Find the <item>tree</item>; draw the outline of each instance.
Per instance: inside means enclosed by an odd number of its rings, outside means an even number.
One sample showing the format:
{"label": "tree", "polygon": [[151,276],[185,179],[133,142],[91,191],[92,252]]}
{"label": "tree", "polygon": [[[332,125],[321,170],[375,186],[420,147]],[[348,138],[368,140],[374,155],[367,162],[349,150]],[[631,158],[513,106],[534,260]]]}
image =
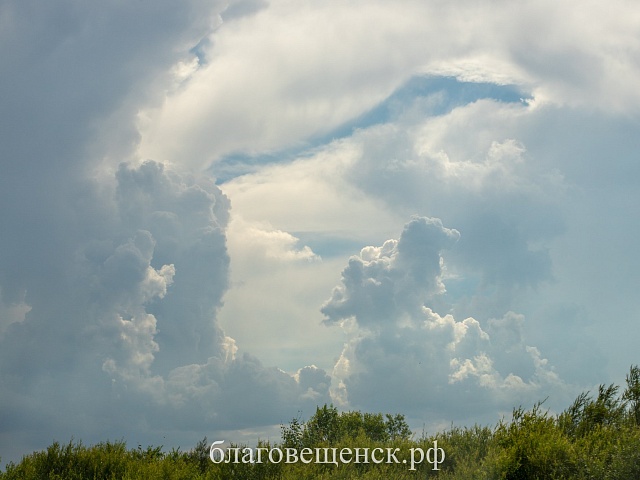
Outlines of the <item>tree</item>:
{"label": "tree", "polygon": [[571,406],[560,415],[559,422],[565,433],[573,437],[580,437],[585,435],[598,426],[618,426],[623,423],[625,416],[625,411],[626,401],[617,395],[619,387],[613,384],[608,386],[600,385],[598,389],[598,396],[594,399],[590,396],[588,392],[584,392],[578,396]]}
{"label": "tree", "polygon": [[304,427],[302,437],[303,445],[308,446],[315,445],[319,443],[334,443],[340,438],[339,419],[339,415],[337,409],[333,405],[327,406],[326,404],[321,407],[317,407],[316,412],[309,420]]}
{"label": "tree", "polygon": [[310,447],[323,443],[333,444],[341,440],[348,438],[354,439],[361,435],[374,442],[385,442],[391,440],[405,440],[411,438],[412,434],[403,414],[399,414],[363,413],[359,411],[338,412],[337,408],[332,405],[325,405],[317,408],[315,414],[305,423],[301,423],[298,418],[294,418],[288,426],[282,426],[282,437],[284,446],[293,448]]}
{"label": "tree", "polygon": [[401,439],[406,441],[412,437],[412,432],[407,423],[405,419],[404,415],[400,414],[393,415],[386,414],[387,419],[386,422],[386,427],[388,435],[391,440]]}
{"label": "tree", "polygon": [[627,403],[628,410],[631,421],[636,425],[640,426],[640,367],[631,365],[629,373],[626,377],[627,388],[625,390],[623,394],[623,398]]}

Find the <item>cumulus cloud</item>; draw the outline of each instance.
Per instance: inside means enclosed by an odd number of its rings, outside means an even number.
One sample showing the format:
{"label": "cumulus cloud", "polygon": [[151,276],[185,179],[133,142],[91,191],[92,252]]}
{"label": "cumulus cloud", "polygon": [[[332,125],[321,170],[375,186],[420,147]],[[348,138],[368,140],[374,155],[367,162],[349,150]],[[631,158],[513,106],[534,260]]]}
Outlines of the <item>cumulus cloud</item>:
{"label": "cumulus cloud", "polygon": [[[311,411],[317,403],[329,402],[328,379],[324,371],[313,366],[292,375],[276,368],[268,368],[250,354],[237,355],[236,342],[221,331],[216,316],[228,284],[229,259],[224,241],[229,206],[226,198],[209,179],[184,177],[158,163],[149,161],[137,166],[122,164],[117,172],[115,190],[92,200],[93,218],[85,218],[81,238],[69,243],[73,250],[56,273],[58,280],[31,290],[33,283],[28,276],[25,301],[30,309],[22,320],[6,325],[1,342],[0,380],[6,387],[1,398],[3,407],[2,424],[6,426],[17,408],[22,416],[34,414],[44,423],[51,421],[49,410],[55,407],[59,420],[69,422],[64,430],[91,438],[98,433],[82,422],[84,416],[99,420],[117,409],[107,432],[130,432],[131,427],[145,422],[157,431],[176,429],[201,430],[203,434],[226,429],[275,424],[288,418],[292,408]],[[69,399],[62,392],[77,390],[82,383],[87,390]],[[38,398],[38,393],[53,387],[55,394]],[[12,429],[7,427],[2,434],[11,435]]]}
{"label": "cumulus cloud", "polygon": [[351,257],[348,267],[342,272],[342,285],[335,288],[331,297],[322,308],[327,323],[332,324],[354,317],[360,326],[365,326],[369,323],[391,322],[406,314],[410,316],[420,309],[425,298],[443,291],[444,287],[441,281],[442,268],[440,252],[455,242],[459,236],[459,232],[443,227],[439,219],[418,217],[406,225],[399,240],[389,240],[381,247],[366,247],[356,256]]}
{"label": "cumulus cloud", "polygon": [[[512,405],[528,401],[538,395],[542,401],[551,388],[564,399],[567,387],[537,348],[528,345],[523,338],[523,316],[508,311],[500,318],[486,320],[484,327],[475,317],[457,321],[451,314],[441,315],[427,306],[444,292],[442,251],[453,247],[460,234],[455,230],[445,228],[438,219],[418,217],[407,224],[399,240],[389,240],[381,247],[365,247],[359,255],[351,258],[342,275],[342,284],[334,289],[331,297],[322,308],[328,324],[342,323],[350,338],[334,368],[333,398],[345,406],[372,410],[391,407],[430,422],[494,416]],[[345,321],[350,318],[355,321],[355,326]]]}
{"label": "cumulus cloud", "polygon": [[[527,107],[516,103],[504,103],[484,99],[458,107],[442,115],[413,119],[406,125],[401,118],[398,122],[376,126],[354,135],[353,141],[360,145],[361,153],[350,165],[349,178],[364,191],[384,198],[392,205],[406,212],[420,205],[430,212],[449,219],[465,231],[456,252],[467,268],[474,268],[484,282],[506,288],[535,285],[551,277],[551,263],[546,250],[538,245],[556,236],[561,231],[564,220],[555,206],[562,202],[567,188],[563,178],[552,166],[542,166],[530,160],[526,145],[517,139],[518,131],[506,125],[522,121],[522,116],[528,114]],[[515,136],[499,139],[503,134]]]}

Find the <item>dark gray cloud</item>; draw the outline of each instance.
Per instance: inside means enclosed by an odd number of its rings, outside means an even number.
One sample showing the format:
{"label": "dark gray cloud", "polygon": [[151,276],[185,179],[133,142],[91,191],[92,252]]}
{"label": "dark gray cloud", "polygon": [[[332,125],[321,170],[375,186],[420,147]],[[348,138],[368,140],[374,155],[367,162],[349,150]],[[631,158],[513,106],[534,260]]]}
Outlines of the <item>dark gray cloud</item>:
{"label": "dark gray cloud", "polygon": [[139,140],[136,115],[140,108],[160,103],[165,90],[172,87],[171,69],[220,22],[217,15],[228,3],[196,0],[178,3],[60,2],[44,5],[31,1],[11,1],[1,4],[0,89],[8,93],[0,98],[0,225],[0,295],[0,454],[4,463],[56,439],[76,438],[86,442],[123,438],[133,442],[187,446],[222,429],[265,426],[285,421],[299,409],[311,410],[328,399],[328,383],[322,372],[302,375],[304,386],[293,375],[265,366],[248,354],[238,355],[234,340],[224,335],[215,318],[228,284],[229,259],[225,235],[230,203],[210,179],[153,161],[137,162],[134,154]]}
{"label": "dark gray cloud", "polygon": [[122,164],[115,177],[116,187],[108,194],[78,197],[76,202],[93,215],[85,218],[65,243],[69,253],[53,264],[40,265],[35,279],[25,274],[26,295],[24,301],[30,308],[23,320],[7,325],[0,340],[0,381],[3,386],[0,420],[3,442],[18,430],[30,427],[41,432],[40,447],[54,436],[74,435],[88,441],[111,435],[127,437],[176,430],[200,430],[200,436],[218,431],[269,425],[286,420],[298,410],[312,411],[316,404],[328,402],[329,379],[321,369],[307,367],[295,377],[278,369],[264,367],[259,360],[247,354],[239,355],[234,341],[222,332],[215,317],[227,285],[229,259],[225,247],[225,231],[229,202],[211,180],[190,178],[176,173],[151,160],[136,167]]}

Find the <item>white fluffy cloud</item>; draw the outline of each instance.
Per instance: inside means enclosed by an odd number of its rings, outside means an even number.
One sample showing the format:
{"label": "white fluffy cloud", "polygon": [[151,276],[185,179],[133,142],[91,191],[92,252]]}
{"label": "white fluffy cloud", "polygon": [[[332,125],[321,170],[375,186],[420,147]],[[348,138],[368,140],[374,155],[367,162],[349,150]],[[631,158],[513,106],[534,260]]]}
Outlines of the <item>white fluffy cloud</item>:
{"label": "white fluffy cloud", "polygon": [[377,324],[395,320],[404,315],[412,316],[420,309],[425,298],[444,291],[444,286],[441,281],[441,250],[448,247],[459,238],[458,231],[444,228],[440,219],[416,218],[406,225],[400,240],[387,240],[382,247],[365,247],[358,256],[351,257],[348,267],[342,272],[342,285],[335,288],[330,299],[322,306],[322,312],[327,318],[328,323],[334,323],[354,317],[360,326],[366,326],[370,323]]}
{"label": "white fluffy cloud", "polygon": [[349,334],[350,338],[334,368],[334,399],[346,407],[377,410],[393,407],[423,421],[433,423],[481,418],[491,422],[512,406],[537,398],[544,399],[546,391],[553,390],[558,397],[565,398],[568,388],[537,349],[524,341],[522,327],[524,317],[509,311],[502,318],[485,320],[483,325],[472,317],[457,321],[450,313],[442,316],[425,305],[444,293],[442,251],[453,246],[459,235],[457,231],[445,228],[438,219],[418,217],[407,224],[399,240],[389,240],[381,247],[366,247],[358,256],[352,257],[342,274],[342,284],[334,289],[332,296],[322,308],[329,325],[340,322]]}

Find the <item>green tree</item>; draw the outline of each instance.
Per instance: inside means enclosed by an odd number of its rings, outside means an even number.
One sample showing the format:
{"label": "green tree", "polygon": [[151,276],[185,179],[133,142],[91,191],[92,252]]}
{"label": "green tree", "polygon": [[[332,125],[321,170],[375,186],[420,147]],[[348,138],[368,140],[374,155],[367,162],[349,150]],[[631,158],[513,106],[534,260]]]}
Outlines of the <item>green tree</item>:
{"label": "green tree", "polygon": [[283,426],[282,431],[283,444],[288,447],[314,446],[321,443],[334,444],[342,439],[349,438],[353,439],[362,436],[374,442],[386,442],[392,440],[407,440],[413,436],[403,414],[364,413],[358,411],[338,412],[337,408],[332,405],[325,405],[317,408],[315,413],[305,424],[295,417],[287,427]]}
{"label": "green tree", "polygon": [[326,443],[333,444],[340,438],[340,429],[339,414],[336,407],[332,405],[328,406],[326,404],[321,407],[317,407],[315,414],[307,421],[303,430],[302,437],[302,443],[306,446],[316,445],[320,443]]}
{"label": "green tree", "polygon": [[608,386],[600,385],[598,389],[598,394],[595,399],[590,396],[588,392],[584,392],[579,395],[569,408],[562,413],[558,420],[559,424],[565,433],[573,437],[580,437],[585,435],[592,431],[595,427],[610,426],[614,427],[620,425],[625,421],[626,401],[618,395],[619,387],[612,384]]}
{"label": "green tree", "polygon": [[391,440],[401,439],[403,440],[407,440],[411,438],[413,434],[406,421],[404,415],[400,414],[391,415],[386,413],[386,428],[388,435]]}
{"label": "green tree", "polygon": [[640,368],[636,365],[631,365],[629,373],[626,377],[627,386],[623,394],[623,398],[627,403],[628,410],[630,418],[633,424],[640,427]]}

